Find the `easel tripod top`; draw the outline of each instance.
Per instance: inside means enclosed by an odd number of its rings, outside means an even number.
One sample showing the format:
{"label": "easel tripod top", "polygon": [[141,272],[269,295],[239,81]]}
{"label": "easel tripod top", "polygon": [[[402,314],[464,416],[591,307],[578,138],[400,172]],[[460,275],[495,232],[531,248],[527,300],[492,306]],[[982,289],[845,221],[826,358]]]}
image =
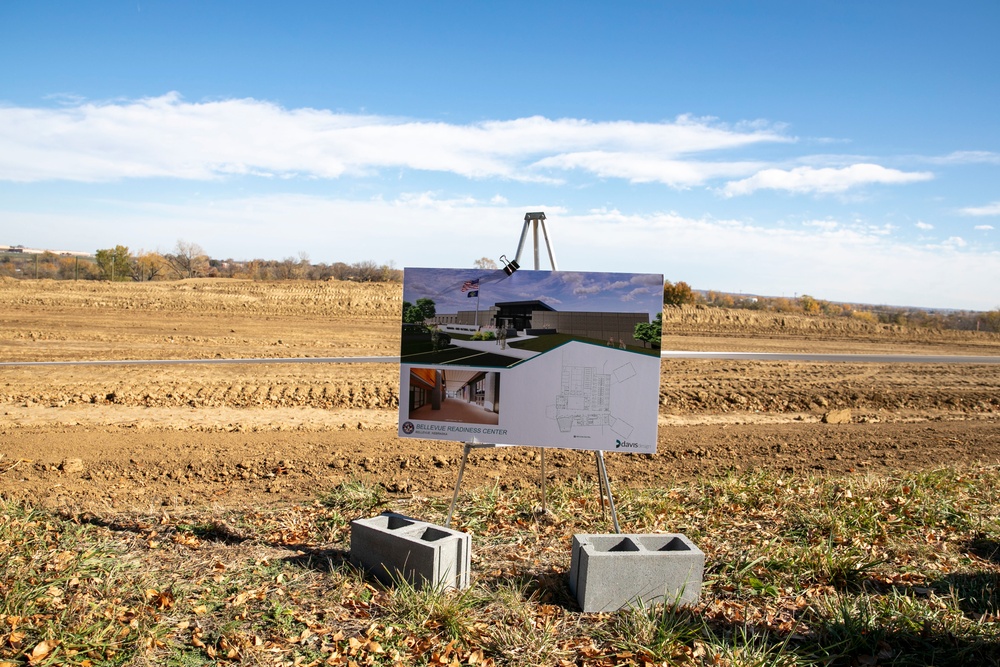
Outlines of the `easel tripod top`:
{"label": "easel tripod top", "polygon": [[533,233],[534,260],[533,269],[540,270],[540,261],[539,227],[541,227],[552,271],[558,271],[557,264],[551,242],[550,242],[545,221],[546,217],[544,212],[526,212],[524,222],[515,258],[516,262],[520,263],[530,225]]}

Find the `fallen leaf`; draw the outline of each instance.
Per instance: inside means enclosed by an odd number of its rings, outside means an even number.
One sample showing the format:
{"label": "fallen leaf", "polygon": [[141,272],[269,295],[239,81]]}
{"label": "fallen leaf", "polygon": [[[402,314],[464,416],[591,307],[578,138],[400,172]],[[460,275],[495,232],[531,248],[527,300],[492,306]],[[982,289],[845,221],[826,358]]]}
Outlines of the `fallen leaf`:
{"label": "fallen leaf", "polygon": [[57,646],[56,642],[50,642],[46,640],[43,640],[33,648],[28,657],[29,660],[29,664],[35,664],[47,657],[52,650]]}
{"label": "fallen leaf", "polygon": [[172,590],[168,589],[158,593],[156,593],[151,601],[156,608],[160,610],[166,610],[172,608],[175,602],[175,598]]}

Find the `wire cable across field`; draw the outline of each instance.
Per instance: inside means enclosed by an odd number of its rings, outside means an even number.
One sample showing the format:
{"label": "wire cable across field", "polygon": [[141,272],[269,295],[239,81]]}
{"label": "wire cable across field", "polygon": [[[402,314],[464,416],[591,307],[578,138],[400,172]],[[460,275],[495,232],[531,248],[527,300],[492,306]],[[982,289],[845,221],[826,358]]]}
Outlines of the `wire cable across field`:
{"label": "wire cable across field", "polygon": [[[1000,356],[932,355],[838,354],[803,353],[734,352],[664,351],[660,354],[662,359],[705,359],[761,361],[839,362],[852,363],[893,363],[930,364],[947,363],[976,364],[1000,364]],[[14,361],[0,362],[0,367],[21,366],[144,365],[217,364],[280,364],[313,363],[347,364],[354,363],[399,363],[399,356],[361,356],[357,357],[327,357],[192,359],[140,360],[85,360],[63,361]]]}

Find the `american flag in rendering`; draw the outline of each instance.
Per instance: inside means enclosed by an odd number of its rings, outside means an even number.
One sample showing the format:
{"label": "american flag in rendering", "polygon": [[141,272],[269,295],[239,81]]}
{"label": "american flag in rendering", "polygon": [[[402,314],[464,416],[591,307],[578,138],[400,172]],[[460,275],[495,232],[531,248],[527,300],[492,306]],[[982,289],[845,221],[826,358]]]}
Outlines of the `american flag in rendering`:
{"label": "american flag in rendering", "polygon": [[474,280],[468,280],[464,282],[461,288],[461,292],[466,292],[472,290],[479,290],[479,280],[478,278]]}

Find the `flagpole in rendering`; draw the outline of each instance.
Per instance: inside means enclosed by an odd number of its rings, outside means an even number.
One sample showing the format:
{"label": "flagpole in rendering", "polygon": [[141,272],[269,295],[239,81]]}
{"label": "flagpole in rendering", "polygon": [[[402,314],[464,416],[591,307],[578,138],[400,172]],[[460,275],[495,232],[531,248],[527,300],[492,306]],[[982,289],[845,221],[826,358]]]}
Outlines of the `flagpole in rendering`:
{"label": "flagpole in rendering", "polygon": [[480,300],[479,290],[480,288],[480,278],[475,278],[477,279],[465,281],[462,286],[460,291],[466,294],[467,297],[474,297],[477,299],[476,304],[475,322],[474,323],[478,331],[478,320]]}

